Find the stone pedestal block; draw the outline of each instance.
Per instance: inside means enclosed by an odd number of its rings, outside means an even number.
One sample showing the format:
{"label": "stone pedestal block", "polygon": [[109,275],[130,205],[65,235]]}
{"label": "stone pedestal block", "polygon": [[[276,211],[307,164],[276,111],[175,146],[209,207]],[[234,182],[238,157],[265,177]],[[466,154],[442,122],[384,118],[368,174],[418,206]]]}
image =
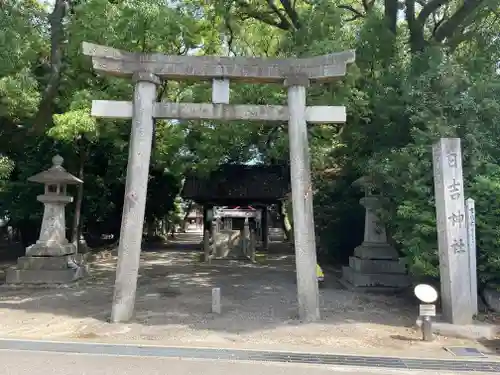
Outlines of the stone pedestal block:
{"label": "stone pedestal block", "polygon": [[362,259],[355,257],[349,257],[349,267],[355,271],[359,273],[374,274],[384,273],[393,274],[407,274],[407,267],[406,263],[402,260],[389,260],[367,259]]}
{"label": "stone pedestal block", "polygon": [[57,270],[66,269],[74,264],[83,264],[83,256],[79,254],[72,254],[70,255],[45,257],[27,256],[18,258],[17,267],[18,269],[29,270],[39,270],[43,269],[50,270]]}
{"label": "stone pedestal block", "polygon": [[43,256],[52,257],[52,256],[56,257],[74,254],[76,251],[74,244],[67,243],[65,244],[51,244],[49,245],[46,243],[36,241],[38,242],[26,248],[26,256]]}
{"label": "stone pedestal block", "polygon": [[397,252],[393,247],[386,243],[373,243],[364,241],[360,246],[355,248],[354,252],[354,256],[358,258],[365,259],[393,260],[398,260],[399,256]]}
{"label": "stone pedestal block", "polygon": [[70,283],[82,278],[88,274],[88,267],[85,265],[81,265],[74,268],[58,269],[21,269],[13,267],[7,270],[6,279],[7,284],[65,284]]}
{"label": "stone pedestal block", "polygon": [[354,249],[354,256],[349,258],[349,266],[343,268],[343,275],[341,281],[347,288],[359,288],[369,291],[384,291],[402,289],[410,286],[410,279],[407,274],[407,268],[405,262],[400,259],[397,250],[387,243],[387,237],[385,227],[379,220],[376,214],[376,210],[381,207],[381,196],[367,195],[359,201],[366,208],[365,219],[365,230],[363,243]]}
{"label": "stone pedestal block", "polygon": [[[75,254],[75,246],[71,244],[67,244],[64,249],[71,253],[58,256],[25,256],[19,258],[16,266],[7,269],[6,274],[6,280],[7,284],[63,284],[70,283],[88,275],[88,267],[84,263],[83,255]],[[60,250],[60,246],[54,249],[51,249],[46,253],[53,254]]]}
{"label": "stone pedestal block", "polygon": [[410,280],[406,274],[372,273],[364,273],[357,271],[350,267],[343,267],[343,279],[349,283],[353,287],[369,288],[373,287],[378,288],[390,289],[392,288],[396,289],[405,288],[410,286]]}
{"label": "stone pedestal block", "polygon": [[[359,288],[376,291],[378,289],[386,291],[399,289],[409,287],[411,282],[407,274],[407,270],[406,263],[397,257],[393,257],[384,259],[384,256],[390,255],[388,250],[382,256],[372,252],[372,259],[353,256],[349,258],[349,267],[343,267],[342,280],[343,284],[349,288]],[[386,249],[391,246],[387,245]]]}

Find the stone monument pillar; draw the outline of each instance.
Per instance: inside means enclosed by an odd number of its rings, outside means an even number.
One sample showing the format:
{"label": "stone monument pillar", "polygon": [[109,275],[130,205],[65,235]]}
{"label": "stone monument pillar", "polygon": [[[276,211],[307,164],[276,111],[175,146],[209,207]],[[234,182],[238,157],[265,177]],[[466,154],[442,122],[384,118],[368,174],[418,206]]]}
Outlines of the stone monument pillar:
{"label": "stone monument pillar", "polygon": [[447,323],[458,324],[472,324],[472,311],[470,287],[470,275],[466,219],[462,165],[461,143],[460,138],[442,138],[433,145],[433,164],[435,199],[440,267],[441,295],[443,318]]}
{"label": "stone monument pillar", "polygon": [[[382,197],[379,195],[372,195],[370,189],[365,186],[365,196],[359,201],[366,208],[365,221],[364,240],[362,244],[354,249],[354,256],[349,257],[349,266],[343,267],[343,276],[341,280],[343,284],[349,288],[360,288],[375,291],[390,291],[395,289],[409,287],[410,281],[407,275],[407,268],[405,262],[400,259],[396,250],[387,241],[386,228],[381,224],[376,212],[382,206]],[[365,180],[358,180],[358,183],[365,184]]]}
{"label": "stone monument pillar", "polygon": [[87,273],[87,269],[83,262],[81,255],[76,254],[76,246],[66,240],[65,206],[73,201],[73,197],[66,195],[66,188],[68,184],[80,184],[84,182],[67,172],[62,166],[63,158],[59,156],[52,158],[53,166],[47,170],[29,178],[28,181],[41,183],[45,184],[45,192],[36,199],[44,204],[44,211],[39,240],[26,249],[26,256],[19,258],[16,266],[7,270],[6,281],[11,284],[62,284],[74,281],[82,277]]}

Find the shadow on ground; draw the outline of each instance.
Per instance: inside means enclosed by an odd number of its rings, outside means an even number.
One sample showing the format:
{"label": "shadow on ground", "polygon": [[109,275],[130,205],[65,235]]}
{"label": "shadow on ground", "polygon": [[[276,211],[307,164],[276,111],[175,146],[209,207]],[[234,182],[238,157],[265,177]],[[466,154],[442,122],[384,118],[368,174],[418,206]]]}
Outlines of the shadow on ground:
{"label": "shadow on ground", "polygon": [[[108,323],[114,285],[116,258],[93,264],[91,277],[68,287],[39,289],[3,287],[0,291],[0,336],[59,338],[87,338],[106,337],[149,340],[170,340],[176,343],[194,343],[198,342],[218,344],[245,342],[269,344],[276,343],[296,345],[306,344],[333,347],[390,347],[398,349],[405,345],[415,345],[419,335],[412,327],[415,320],[416,305],[403,297],[360,294],[343,289],[333,276],[326,275],[327,283],[320,296],[322,321],[304,326],[297,319],[297,306],[294,258],[289,255],[271,255],[266,266],[228,261],[222,264],[206,265],[195,260],[200,252],[200,234],[187,233],[177,246],[170,245],[160,251],[143,251],[136,303],[136,315],[133,322],[113,325]],[[211,313],[211,292],[214,287],[221,287],[222,303],[222,315]]]}
{"label": "shadow on ground", "polygon": [[488,355],[496,356],[500,356],[500,339],[494,339],[492,340],[480,340],[480,342],[484,348],[486,348]]}

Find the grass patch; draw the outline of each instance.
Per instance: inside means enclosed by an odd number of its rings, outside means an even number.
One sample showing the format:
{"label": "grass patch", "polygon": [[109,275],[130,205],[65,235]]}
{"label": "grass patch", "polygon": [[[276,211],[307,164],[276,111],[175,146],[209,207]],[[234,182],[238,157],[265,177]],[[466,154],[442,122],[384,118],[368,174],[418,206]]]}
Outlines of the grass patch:
{"label": "grass patch", "polygon": [[198,253],[193,254],[193,260],[200,263],[204,262],[204,253],[202,252]]}
{"label": "grass patch", "polygon": [[267,253],[263,253],[257,252],[256,251],[255,258],[256,263],[263,264],[267,264],[268,259],[267,257]]}

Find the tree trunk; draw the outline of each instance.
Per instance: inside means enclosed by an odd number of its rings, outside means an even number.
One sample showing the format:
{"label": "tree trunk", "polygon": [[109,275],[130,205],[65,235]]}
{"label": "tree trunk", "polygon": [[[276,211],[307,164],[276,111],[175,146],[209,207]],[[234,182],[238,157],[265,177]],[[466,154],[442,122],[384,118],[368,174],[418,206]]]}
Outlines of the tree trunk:
{"label": "tree trunk", "polygon": [[161,222],[161,234],[162,236],[166,236],[168,232],[168,219],[165,217],[164,217]]}
{"label": "tree trunk", "polygon": [[[81,210],[83,198],[83,184],[79,184],[77,187],[77,195],[75,205],[75,210],[73,219],[72,230],[72,235],[71,242],[75,244],[78,253],[80,249],[81,219]],[[87,153],[85,147],[83,136],[78,140],[79,146],[79,168],[77,177],[83,181],[84,177],[84,169]]]}
{"label": "tree trunk", "polygon": [[38,133],[43,133],[47,124],[51,121],[53,106],[53,102],[59,89],[63,64],[64,46],[65,38],[64,19],[68,11],[69,6],[66,0],[56,0],[54,6],[52,13],[48,16],[50,27],[50,41],[51,45],[50,64],[50,76],[43,92],[41,100],[34,120],[34,124],[30,131]]}
{"label": "tree trunk", "polygon": [[406,20],[408,25],[409,31],[409,40],[411,51],[414,53],[423,52],[426,46],[426,43],[424,35],[424,24],[426,21],[426,19],[422,17],[423,11],[419,14],[418,20],[415,15],[415,0],[406,0]]}
{"label": "tree trunk", "polygon": [[397,26],[398,4],[398,0],[385,0],[384,14],[387,25],[392,34],[396,35],[397,30]]}
{"label": "tree trunk", "polygon": [[269,236],[269,232],[268,211],[268,207],[264,206],[262,209],[261,229],[262,241],[262,248],[266,251],[268,250]]}
{"label": "tree trunk", "polygon": [[451,39],[455,34],[460,32],[460,28],[466,21],[470,17],[481,7],[488,3],[484,0],[464,0],[463,4],[448,20],[444,22],[439,26],[434,34],[434,39],[438,42],[442,42],[447,39]]}
{"label": "tree trunk", "polygon": [[189,214],[190,214],[193,207],[193,201],[190,201],[186,210],[182,223],[182,230],[185,231],[186,229],[188,218]]}
{"label": "tree trunk", "polygon": [[153,219],[150,220],[152,221],[146,221],[145,224],[147,236],[147,239],[150,240],[154,238],[155,234],[155,220]]}

